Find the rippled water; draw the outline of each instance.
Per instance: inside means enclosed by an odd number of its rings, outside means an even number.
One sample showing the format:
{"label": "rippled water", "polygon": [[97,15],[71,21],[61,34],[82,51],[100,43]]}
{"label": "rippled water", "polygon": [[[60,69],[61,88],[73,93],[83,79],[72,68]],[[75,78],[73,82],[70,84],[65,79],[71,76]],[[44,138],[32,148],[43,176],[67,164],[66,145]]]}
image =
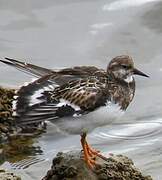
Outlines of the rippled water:
{"label": "rippled water", "polygon": [[[19,0],[5,1],[0,1],[0,57],[8,56],[22,59],[32,63],[52,68],[65,67],[77,65],[94,65],[105,68],[112,57],[122,54],[128,54],[132,55],[138,68],[150,75],[150,79],[140,78],[136,77],[137,85],[136,94],[134,100],[123,117],[118,121],[108,126],[95,129],[88,137],[89,141],[94,147],[99,149],[104,153],[122,153],[133,159],[136,165],[146,173],[151,175],[156,180],[162,180],[162,175],[161,171],[162,165],[162,143],[161,139],[162,133],[162,54],[162,0],[138,0],[134,1],[126,0],[118,0],[114,1],[110,0],[54,0],[33,0],[23,1]],[[66,151],[74,149],[80,149],[79,136],[66,136],[55,133],[53,124],[48,124],[48,131],[41,136],[33,140],[32,144],[28,143],[32,153],[26,153],[29,158],[24,160],[25,156],[22,157],[20,162],[16,162],[8,158],[2,166],[10,169],[23,176],[23,180],[31,179],[36,180],[43,176],[50,167],[52,158],[58,151]],[[6,86],[16,86],[20,85],[25,81],[30,81],[30,76],[26,75],[2,64],[0,66],[0,84]]]}

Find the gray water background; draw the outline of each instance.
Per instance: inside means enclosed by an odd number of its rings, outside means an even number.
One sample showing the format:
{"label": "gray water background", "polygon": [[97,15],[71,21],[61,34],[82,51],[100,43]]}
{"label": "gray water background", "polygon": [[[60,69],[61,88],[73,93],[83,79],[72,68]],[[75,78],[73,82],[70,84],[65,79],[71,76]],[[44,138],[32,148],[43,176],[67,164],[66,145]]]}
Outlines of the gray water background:
{"label": "gray water background", "polygon": [[[11,0],[0,0],[0,57],[11,57],[15,58],[42,66],[52,68],[58,68],[79,65],[94,65],[100,67],[105,68],[112,57],[123,54],[128,54],[132,56],[137,67],[146,73],[150,75],[149,79],[136,77],[136,93],[133,101],[124,116],[117,122],[106,127],[100,127],[93,131],[88,137],[89,141],[93,147],[101,150],[106,156],[109,152],[117,154],[122,153],[133,159],[136,165],[144,172],[151,175],[156,180],[162,180],[162,103],[162,0],[67,0]],[[52,159],[58,151],[68,151],[74,149],[80,149],[79,136],[72,136],[62,137],[55,133],[53,125],[49,123],[48,131],[36,140],[35,144],[40,146],[43,151],[43,155],[36,156],[43,161],[32,165],[25,169],[13,170],[9,162],[5,162],[2,166],[11,170],[22,176],[24,180],[37,180],[44,176],[47,170],[50,168]],[[26,81],[30,81],[31,77],[10,67],[0,64],[0,85],[11,87],[16,87],[23,84]]]}

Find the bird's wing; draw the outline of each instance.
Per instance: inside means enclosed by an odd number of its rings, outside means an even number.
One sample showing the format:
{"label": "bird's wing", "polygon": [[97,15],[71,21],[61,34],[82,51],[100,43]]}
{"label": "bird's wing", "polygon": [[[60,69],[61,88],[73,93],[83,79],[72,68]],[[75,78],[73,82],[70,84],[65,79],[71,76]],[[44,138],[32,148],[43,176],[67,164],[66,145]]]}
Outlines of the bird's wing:
{"label": "bird's wing", "polygon": [[54,82],[60,85],[67,83],[68,81],[81,79],[86,78],[90,76],[105,76],[105,71],[101,69],[99,69],[93,66],[78,66],[70,68],[66,68],[59,70],[54,70],[45,68],[28,63],[19,61],[15,59],[9,58],[5,58],[4,60],[0,60],[0,62],[2,62],[19,70],[26,73],[39,78],[49,74],[51,74],[50,78],[48,81]]}
{"label": "bird's wing", "polygon": [[77,116],[92,111],[96,108],[104,104],[106,99],[104,95],[105,84],[98,79],[94,78],[89,78],[82,80],[75,80],[63,85],[58,87],[54,87],[54,85],[46,80],[50,77],[43,77],[28,85],[23,87],[18,91],[16,99],[14,103],[14,113],[16,118],[19,125],[23,124],[27,124],[40,122],[46,120],[52,120],[57,119],[64,116]]}
{"label": "bird's wing", "polygon": [[106,72],[102,69],[100,69],[94,66],[77,66],[70,68],[66,68],[55,71],[54,70],[52,75],[51,73],[50,81],[54,82],[61,86],[62,85],[68,83],[70,81],[85,79],[89,77],[97,77],[104,78],[106,76]]}

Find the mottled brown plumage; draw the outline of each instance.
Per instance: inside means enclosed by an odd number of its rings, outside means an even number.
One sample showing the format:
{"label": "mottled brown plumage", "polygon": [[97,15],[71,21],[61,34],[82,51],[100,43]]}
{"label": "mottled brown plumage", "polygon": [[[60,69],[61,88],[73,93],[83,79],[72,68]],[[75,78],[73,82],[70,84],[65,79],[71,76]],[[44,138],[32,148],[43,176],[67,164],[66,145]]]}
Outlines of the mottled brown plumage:
{"label": "mottled brown plumage", "polygon": [[135,81],[133,77],[136,74],[148,77],[148,76],[138,70],[134,68],[134,64],[132,58],[126,55],[118,56],[111,60],[108,66],[106,71],[93,66],[83,66],[70,68],[66,68],[61,70],[56,71],[21,62],[13,59],[6,58],[6,60],[1,60],[2,62],[15,67],[21,70],[36,76],[39,77],[37,80],[31,83],[26,86],[22,86],[17,93],[17,97],[16,102],[14,109],[16,117],[19,123],[29,123],[38,122],[44,120],[51,120],[66,116],[73,116],[83,115],[93,111],[101,107],[106,106],[108,102],[111,102],[118,105],[122,110],[126,110],[126,109],[132,100],[134,96],[135,90]]}

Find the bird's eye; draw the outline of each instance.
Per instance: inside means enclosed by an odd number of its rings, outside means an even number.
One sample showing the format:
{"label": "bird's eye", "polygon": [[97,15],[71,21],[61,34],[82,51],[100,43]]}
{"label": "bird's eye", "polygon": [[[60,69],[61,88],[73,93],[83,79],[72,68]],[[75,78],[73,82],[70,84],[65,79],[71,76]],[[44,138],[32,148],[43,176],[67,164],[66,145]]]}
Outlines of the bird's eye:
{"label": "bird's eye", "polygon": [[126,69],[129,67],[126,65],[122,65],[123,68]]}

